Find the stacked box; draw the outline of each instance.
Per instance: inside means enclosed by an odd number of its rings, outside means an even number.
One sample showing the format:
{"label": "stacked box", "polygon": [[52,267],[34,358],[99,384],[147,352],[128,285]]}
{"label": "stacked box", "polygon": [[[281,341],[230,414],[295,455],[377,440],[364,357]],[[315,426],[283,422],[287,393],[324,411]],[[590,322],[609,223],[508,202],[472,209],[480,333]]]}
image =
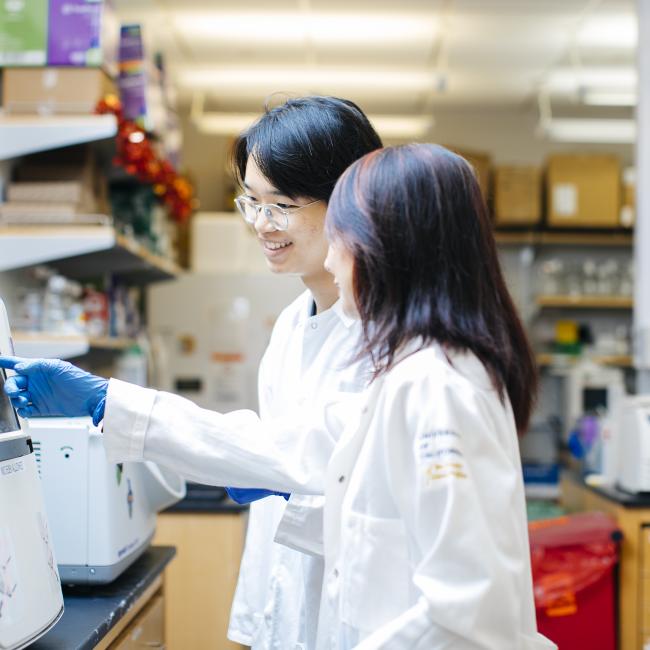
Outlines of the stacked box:
{"label": "stacked box", "polygon": [[111,75],[116,73],[117,42],[119,25],[110,0],[15,0],[0,2],[0,66],[53,66],[104,67]]}
{"label": "stacked box", "polygon": [[491,157],[489,153],[463,149],[452,146],[446,147],[453,151],[468,161],[475,171],[484,200],[487,202],[490,198],[491,164]]}
{"label": "stacked box", "polygon": [[621,227],[631,228],[635,225],[636,209],[636,170],[633,166],[623,169],[622,180],[622,204],[620,218]]}
{"label": "stacked box", "polygon": [[80,145],[27,156],[16,167],[14,180],[7,187],[7,202],[0,204],[0,221],[7,223],[81,223],[86,221],[93,215],[91,222],[98,222],[97,214],[107,214],[108,208],[105,177],[100,173],[98,163],[91,147],[86,145]]}
{"label": "stacked box", "polygon": [[541,202],[541,169],[536,166],[499,166],[495,168],[494,181],[494,213],[496,225],[528,225],[537,224],[542,218]]}
{"label": "stacked box", "polygon": [[119,61],[119,77],[118,82],[124,114],[126,118],[134,121],[143,128],[151,127],[147,123],[147,84],[141,27],[137,24],[122,26],[120,32]]}
{"label": "stacked box", "polygon": [[618,157],[608,154],[560,154],[549,157],[547,169],[547,221],[550,226],[562,228],[616,228],[620,226],[621,188],[621,166]]}
{"label": "stacked box", "polygon": [[0,2],[0,66],[26,66],[45,65],[47,60],[48,0],[29,0],[24,2]]}
{"label": "stacked box", "polygon": [[90,68],[8,68],[3,71],[2,88],[4,107],[8,113],[53,114],[91,114],[95,111],[98,101],[107,95],[116,93],[115,85],[110,78],[102,69]]}

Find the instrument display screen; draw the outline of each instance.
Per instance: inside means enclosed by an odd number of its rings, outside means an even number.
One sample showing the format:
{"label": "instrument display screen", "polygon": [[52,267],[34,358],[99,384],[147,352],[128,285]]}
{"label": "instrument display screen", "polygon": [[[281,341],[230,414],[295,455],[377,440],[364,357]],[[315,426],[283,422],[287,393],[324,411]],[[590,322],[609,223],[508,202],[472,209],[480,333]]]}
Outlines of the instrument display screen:
{"label": "instrument display screen", "polygon": [[16,414],[9,398],[4,391],[4,384],[6,379],[6,375],[4,369],[0,369],[0,434],[5,433],[20,431],[20,425]]}

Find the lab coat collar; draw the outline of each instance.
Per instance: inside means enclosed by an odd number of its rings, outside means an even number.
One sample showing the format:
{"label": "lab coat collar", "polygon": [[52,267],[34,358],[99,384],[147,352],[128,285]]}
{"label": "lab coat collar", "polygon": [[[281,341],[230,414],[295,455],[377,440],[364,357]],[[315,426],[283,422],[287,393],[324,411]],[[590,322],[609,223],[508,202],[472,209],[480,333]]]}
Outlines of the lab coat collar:
{"label": "lab coat collar", "polygon": [[324,311],[312,316],[312,312],[314,300],[312,293],[309,291],[305,291],[305,302],[301,311],[301,315],[300,320],[304,323],[311,321],[319,321],[328,320],[333,317],[338,318],[346,329],[350,329],[356,321],[355,319],[350,317],[344,313],[341,299],[338,299],[331,307]]}
{"label": "lab coat collar", "polygon": [[353,326],[356,321],[357,320],[349,316],[344,312],[341,299],[340,299],[330,308],[339,318],[345,327],[349,329]]}

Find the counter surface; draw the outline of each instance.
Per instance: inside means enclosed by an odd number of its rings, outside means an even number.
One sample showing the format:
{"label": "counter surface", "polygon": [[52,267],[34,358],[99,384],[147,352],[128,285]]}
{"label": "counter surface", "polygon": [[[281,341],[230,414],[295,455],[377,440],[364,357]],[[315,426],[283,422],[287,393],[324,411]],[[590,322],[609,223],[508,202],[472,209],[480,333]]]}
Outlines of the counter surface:
{"label": "counter surface", "polygon": [[187,493],[184,499],[169,507],[165,512],[170,513],[206,513],[210,514],[223,513],[228,514],[242,512],[248,509],[249,505],[239,504],[227,497],[225,488],[221,487],[203,485],[190,482],[186,483]]}
{"label": "counter surface", "polygon": [[623,490],[616,486],[597,486],[586,483],[581,475],[576,471],[566,470],[562,475],[579,485],[584,485],[585,489],[589,490],[601,496],[622,506],[630,508],[650,508],[650,493],[630,493]]}
{"label": "counter surface", "polygon": [[56,626],[30,647],[36,650],[89,650],[95,647],[121,619],[146,590],[161,574],[176,552],[173,547],[163,546],[152,546],[113,583],[101,586],[63,587],[65,614]]}

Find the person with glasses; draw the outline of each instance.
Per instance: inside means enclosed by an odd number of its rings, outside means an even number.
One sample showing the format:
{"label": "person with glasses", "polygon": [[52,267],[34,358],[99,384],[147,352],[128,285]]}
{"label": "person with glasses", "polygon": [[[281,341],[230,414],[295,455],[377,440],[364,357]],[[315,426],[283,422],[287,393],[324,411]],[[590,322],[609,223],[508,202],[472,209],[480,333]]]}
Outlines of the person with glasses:
{"label": "person with glasses", "polygon": [[[351,163],[383,144],[359,106],[340,98],[315,96],[291,99],[267,112],[235,141],[232,164],[244,192],[234,201],[243,218],[253,229],[271,272],[300,276],[307,290],[278,317],[259,370],[259,416],[243,410],[219,417],[229,435],[230,447],[214,436],[207,412],[184,419],[183,398],[89,375],[69,364],[55,360],[39,360],[16,364],[16,360],[0,360],[0,365],[14,366],[19,376],[12,379],[12,398],[21,415],[93,415],[96,424],[104,418],[105,446],[110,457],[136,452],[160,456],[160,464],[172,466],[190,480],[211,484],[230,484],[229,494],[239,502],[251,502],[246,542],[228,632],[229,639],[256,648],[314,648],[323,577],[322,496],[257,489],[255,467],[246,461],[247,452],[264,450],[273,443],[275,419],[282,418],[282,434],[307,427],[330,400],[356,400],[370,378],[367,362],[347,363],[360,337],[359,324],[343,313],[333,279],[323,266],[328,247],[324,231],[325,210],[337,179]],[[272,477],[300,448],[281,450],[275,460],[269,458],[265,464]],[[162,411],[174,441],[158,439],[150,426]],[[211,464],[216,457],[228,459],[232,472],[220,475]],[[113,433],[121,431],[133,436],[127,450]],[[316,451],[327,459],[333,444],[323,444]]]}

